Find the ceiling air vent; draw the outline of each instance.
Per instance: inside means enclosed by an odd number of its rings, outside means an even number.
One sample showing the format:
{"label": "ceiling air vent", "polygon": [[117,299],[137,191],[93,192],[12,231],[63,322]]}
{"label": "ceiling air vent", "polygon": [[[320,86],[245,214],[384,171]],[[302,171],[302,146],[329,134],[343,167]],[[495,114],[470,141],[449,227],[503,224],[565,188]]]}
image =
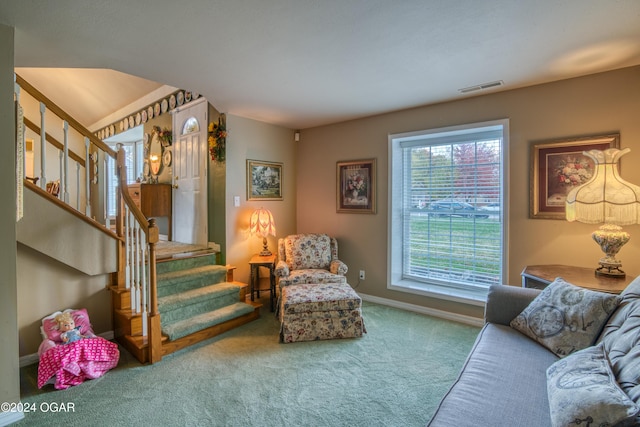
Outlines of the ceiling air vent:
{"label": "ceiling air vent", "polygon": [[495,87],[503,86],[504,84],[505,83],[501,80],[497,80],[499,81],[490,82],[464,88],[457,90],[461,93],[468,93],[476,91],[483,90]]}

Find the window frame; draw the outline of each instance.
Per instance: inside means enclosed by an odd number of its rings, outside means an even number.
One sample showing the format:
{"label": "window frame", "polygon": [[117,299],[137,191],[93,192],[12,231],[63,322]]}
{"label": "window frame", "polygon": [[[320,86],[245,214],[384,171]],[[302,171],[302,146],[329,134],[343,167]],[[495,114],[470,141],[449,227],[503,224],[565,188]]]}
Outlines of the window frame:
{"label": "window frame", "polygon": [[388,206],[388,249],[387,260],[388,268],[387,289],[480,306],[484,305],[489,287],[468,286],[432,280],[419,281],[403,277],[403,182],[404,169],[401,142],[429,138],[438,138],[448,135],[456,136],[470,133],[475,129],[502,126],[502,142],[500,162],[502,170],[501,188],[500,193],[502,208],[502,272],[501,283],[506,283],[509,276],[508,248],[509,224],[508,208],[509,158],[508,154],[509,140],[509,119],[501,119],[432,129],[388,135],[388,165],[389,169],[388,182],[389,193]]}
{"label": "window frame", "polygon": [[[142,139],[129,142],[120,142],[116,143],[108,142],[106,143],[117,152],[119,149],[119,145],[133,147],[133,157],[134,171],[128,171],[127,180],[129,185],[136,182],[138,177],[142,174],[145,157],[144,154],[144,143]],[[115,205],[111,205],[116,201],[117,181],[112,182],[110,181],[107,185],[107,193],[105,198],[107,206],[105,206],[105,211],[108,219],[113,220],[115,217],[117,210]],[[108,172],[113,172],[113,174],[107,173],[105,176],[110,178],[115,177],[116,159],[109,158],[107,164]]]}

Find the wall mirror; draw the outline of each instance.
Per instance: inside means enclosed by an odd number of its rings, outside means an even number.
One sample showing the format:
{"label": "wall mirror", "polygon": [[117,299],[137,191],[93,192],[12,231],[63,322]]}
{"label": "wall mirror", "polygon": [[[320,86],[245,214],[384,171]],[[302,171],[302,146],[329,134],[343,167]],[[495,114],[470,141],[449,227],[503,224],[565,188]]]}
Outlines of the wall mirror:
{"label": "wall mirror", "polygon": [[163,147],[158,134],[154,132],[150,143],[149,152],[149,161],[151,172],[154,176],[158,176],[162,168]]}

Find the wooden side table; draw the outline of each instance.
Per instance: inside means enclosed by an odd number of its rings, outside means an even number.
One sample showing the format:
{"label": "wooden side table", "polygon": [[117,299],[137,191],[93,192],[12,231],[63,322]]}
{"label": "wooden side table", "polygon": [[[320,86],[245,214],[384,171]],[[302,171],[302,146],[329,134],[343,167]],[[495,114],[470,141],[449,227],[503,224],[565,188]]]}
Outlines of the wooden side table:
{"label": "wooden side table", "polygon": [[543,289],[558,277],[561,277],[569,283],[588,289],[615,294],[621,293],[634,278],[628,275],[624,278],[613,278],[597,275],[595,273],[595,268],[576,267],[561,265],[535,265],[525,267],[521,274],[522,280],[522,287],[530,288]]}
{"label": "wooden side table", "polygon": [[251,301],[254,301],[254,291],[256,291],[259,299],[260,295],[260,267],[264,267],[269,269],[269,279],[268,277],[270,296],[270,310],[274,312],[274,299],[276,290],[275,287],[275,270],[276,256],[274,255],[266,256],[254,255],[249,262],[251,268],[250,287]]}

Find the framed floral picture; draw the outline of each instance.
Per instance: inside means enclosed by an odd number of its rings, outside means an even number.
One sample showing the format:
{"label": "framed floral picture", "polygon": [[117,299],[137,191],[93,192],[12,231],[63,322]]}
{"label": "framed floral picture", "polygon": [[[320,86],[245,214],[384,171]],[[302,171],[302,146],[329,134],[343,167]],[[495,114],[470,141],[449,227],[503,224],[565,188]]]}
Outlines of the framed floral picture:
{"label": "framed floral picture", "polygon": [[283,163],[267,162],[247,159],[247,200],[283,200],[282,186],[283,172]]}
{"label": "framed floral picture", "polygon": [[530,195],[530,218],[541,219],[565,219],[565,198],[572,189],[585,183],[594,175],[594,161],[582,153],[593,149],[602,150],[609,148],[620,148],[620,138],[619,134],[606,135],[576,138],[536,143],[531,144]]}
{"label": "framed floral picture", "polygon": [[336,202],[337,206],[337,212],[346,213],[376,213],[376,159],[366,159],[368,160],[346,161],[337,162],[337,198]]}

